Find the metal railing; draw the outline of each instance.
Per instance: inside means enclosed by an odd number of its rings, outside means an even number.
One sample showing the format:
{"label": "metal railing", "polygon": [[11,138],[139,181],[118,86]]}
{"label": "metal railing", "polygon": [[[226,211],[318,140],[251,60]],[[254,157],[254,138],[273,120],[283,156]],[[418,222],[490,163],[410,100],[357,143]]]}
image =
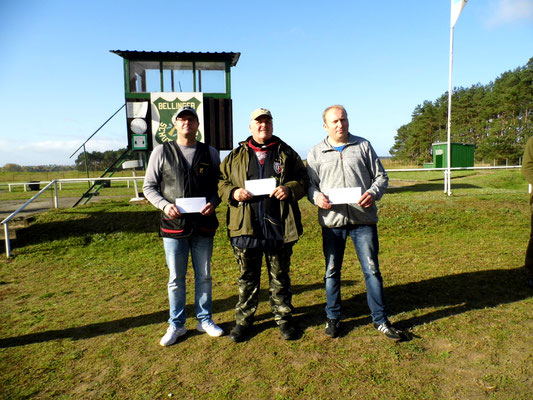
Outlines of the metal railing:
{"label": "metal railing", "polygon": [[135,184],[135,194],[138,199],[136,180],[144,180],[144,176],[140,177],[126,177],[104,178],[79,178],[57,179],[47,182],[32,182],[32,184],[42,184],[47,183],[46,186],[7,217],[0,222],[4,227],[6,255],[8,259],[11,255],[11,245],[9,235],[9,222],[22,211],[31,203],[44,193],[47,190],[53,186],[54,187],[53,196],[54,208],[59,208],[58,184],[65,183],[83,182],[99,180],[120,181],[129,181],[133,180]]}
{"label": "metal railing", "polygon": [[54,185],[54,208],[58,208],[57,184],[57,180],[52,180],[42,189],[30,199],[11,214],[0,223],[4,226],[5,242],[6,252],[7,258],[9,258],[11,254],[11,250],[9,234],[9,222],[20,212],[28,205],[31,203],[37,198],[43,194],[47,189]]}

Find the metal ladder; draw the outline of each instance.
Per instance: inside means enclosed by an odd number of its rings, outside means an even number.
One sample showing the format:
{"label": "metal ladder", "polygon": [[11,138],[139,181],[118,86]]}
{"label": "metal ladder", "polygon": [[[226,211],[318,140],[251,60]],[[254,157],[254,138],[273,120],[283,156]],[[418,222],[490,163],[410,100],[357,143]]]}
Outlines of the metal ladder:
{"label": "metal ladder", "polygon": [[[83,204],[87,204],[92,197],[99,195],[99,190],[103,187],[107,186],[107,180],[102,181],[95,177],[94,183],[92,185],[73,206],[74,207],[83,202]],[[119,171],[122,163],[128,159],[135,150],[128,149],[119,156],[119,157],[111,166],[107,168],[104,172],[99,178],[104,178],[113,176],[115,172]]]}

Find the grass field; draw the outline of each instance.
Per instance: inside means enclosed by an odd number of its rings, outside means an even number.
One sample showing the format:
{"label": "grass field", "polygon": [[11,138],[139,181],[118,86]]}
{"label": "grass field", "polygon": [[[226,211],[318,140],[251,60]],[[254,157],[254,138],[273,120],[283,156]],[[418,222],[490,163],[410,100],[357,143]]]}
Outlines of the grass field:
{"label": "grass field", "polygon": [[[297,321],[303,333],[297,341],[282,341],[269,309],[267,283],[264,271],[257,320],[250,340],[236,345],[226,337],[212,338],[194,331],[192,275],[188,274],[188,334],[174,346],[164,348],[157,345],[167,326],[168,310],[166,290],[167,272],[161,240],[156,233],[159,215],[150,205],[129,205],[130,189],[124,189],[123,198],[41,213],[31,226],[19,232],[9,260],[0,253],[0,398],[15,399],[310,399],[530,399],[533,392],[533,290],[526,286],[522,266],[530,225],[527,185],[518,170],[453,173],[451,198],[444,195],[441,173],[391,173],[391,187],[380,203],[380,262],[392,322],[409,332],[410,340],[392,344],[372,328],[366,301],[365,288],[353,246],[347,246],[343,272],[343,327],[341,337],[332,340],[324,335],[323,255],[315,208],[306,200],[301,201],[305,233],[294,249],[291,272]],[[228,332],[234,326],[237,269],[224,229],[224,205],[217,211],[222,225],[216,235],[213,262],[214,320]]]}

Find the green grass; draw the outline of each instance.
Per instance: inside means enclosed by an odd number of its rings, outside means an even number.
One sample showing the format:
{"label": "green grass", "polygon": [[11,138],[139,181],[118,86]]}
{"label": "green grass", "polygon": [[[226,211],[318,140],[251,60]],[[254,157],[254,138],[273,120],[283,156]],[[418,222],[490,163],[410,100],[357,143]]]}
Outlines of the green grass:
{"label": "green grass", "polygon": [[[393,344],[373,330],[367,306],[364,284],[353,246],[347,245],[343,273],[343,333],[334,341],[323,334],[324,322],[323,256],[315,209],[304,199],[301,203],[305,233],[294,249],[291,272],[297,321],[304,333],[298,341],[282,341],[269,309],[267,283],[264,270],[259,308],[251,340],[234,345],[227,337],[213,338],[194,332],[192,275],[188,275],[188,336],[173,347],[163,348],[157,344],[167,327],[168,309],[166,290],[167,274],[161,240],[156,233],[159,215],[151,206],[132,205],[126,200],[107,200],[72,209],[59,209],[40,214],[29,228],[20,231],[10,260],[0,253],[0,399],[157,399],[170,398],[215,399],[529,399],[532,391],[533,304],[521,267],[529,233],[530,212],[526,185],[518,170],[453,174],[451,198],[443,194],[442,177],[391,176],[391,188],[380,203],[380,261],[392,321],[409,332],[412,340]],[[224,229],[224,205],[219,211],[221,226],[216,236],[213,260],[214,319],[228,332],[234,324],[237,269]]]}

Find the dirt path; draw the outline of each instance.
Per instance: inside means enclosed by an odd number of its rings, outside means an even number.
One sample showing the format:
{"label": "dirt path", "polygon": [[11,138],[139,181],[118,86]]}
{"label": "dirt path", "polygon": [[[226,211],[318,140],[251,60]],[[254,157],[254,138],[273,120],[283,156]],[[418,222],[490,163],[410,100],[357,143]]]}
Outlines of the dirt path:
{"label": "dirt path", "polygon": [[[52,198],[38,198],[24,208],[17,216],[26,217],[54,208],[54,203]],[[2,221],[26,202],[28,200],[0,200],[0,221]],[[59,208],[71,208],[79,199],[79,197],[59,197],[58,204]],[[89,202],[95,202],[110,198],[127,198],[127,196],[95,196]]]}

